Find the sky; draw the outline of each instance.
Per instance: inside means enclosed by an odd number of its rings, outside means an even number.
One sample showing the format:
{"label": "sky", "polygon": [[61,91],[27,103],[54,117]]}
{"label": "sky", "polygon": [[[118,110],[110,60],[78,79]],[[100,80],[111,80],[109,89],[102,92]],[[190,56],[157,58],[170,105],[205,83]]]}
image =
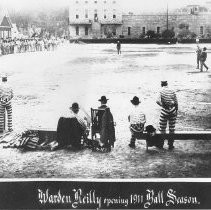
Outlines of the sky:
{"label": "sky", "polygon": [[[197,4],[204,5],[206,1],[207,2],[211,0],[118,0],[123,11],[124,12],[132,12],[136,13],[145,12],[155,12],[159,11],[161,12],[166,11],[167,5],[168,3],[169,10],[178,8],[191,4]],[[74,0],[0,0],[0,5],[1,9],[3,7],[8,9],[21,10],[37,10],[41,8],[57,8],[61,6],[67,6],[70,1],[76,1]]]}

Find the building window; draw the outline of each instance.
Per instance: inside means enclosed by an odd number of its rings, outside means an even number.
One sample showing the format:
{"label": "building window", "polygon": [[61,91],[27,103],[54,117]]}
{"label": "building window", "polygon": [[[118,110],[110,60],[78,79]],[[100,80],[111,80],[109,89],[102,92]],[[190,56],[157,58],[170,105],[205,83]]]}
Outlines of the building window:
{"label": "building window", "polygon": [[157,34],[160,34],[160,27],[157,27]]}
{"label": "building window", "polygon": [[187,24],[185,28],[187,29],[185,30],[189,30],[189,26]]}
{"label": "building window", "polygon": [[128,34],[130,37],[131,33],[131,27],[128,27]]}
{"label": "building window", "polygon": [[76,15],[76,19],[79,19],[79,15]]}
{"label": "building window", "polygon": [[94,13],[94,21],[97,22],[98,20],[97,8],[96,10],[95,8]]}
{"label": "building window", "polygon": [[76,34],[78,37],[79,33],[79,28],[80,27],[76,26]]}
{"label": "building window", "polygon": [[85,30],[85,34],[87,37],[88,33],[88,27],[86,25]]}
{"label": "building window", "polygon": [[88,10],[86,8],[85,13],[85,18],[88,18]]}
{"label": "building window", "polygon": [[113,19],[116,19],[116,10],[114,8],[113,13]]}
{"label": "building window", "polygon": [[106,0],[104,2],[105,5],[107,3]]}
{"label": "building window", "polygon": [[113,28],[112,31],[112,33],[115,37],[116,35],[116,28]]}
{"label": "building window", "polygon": [[200,26],[200,34],[203,35],[204,33],[204,31],[203,26]]}
{"label": "building window", "polygon": [[88,1],[86,0],[85,3],[86,4],[88,4]]}
{"label": "building window", "polygon": [[144,36],[146,32],[146,28],[144,27],[142,27],[142,33]]}
{"label": "building window", "polygon": [[113,4],[117,3],[115,2],[117,1],[113,1]]}
{"label": "building window", "polygon": [[105,8],[104,13],[104,19],[108,18],[107,17],[106,12],[107,14],[107,10]]}
{"label": "building window", "polygon": [[97,4],[97,0],[95,0],[94,3]]}

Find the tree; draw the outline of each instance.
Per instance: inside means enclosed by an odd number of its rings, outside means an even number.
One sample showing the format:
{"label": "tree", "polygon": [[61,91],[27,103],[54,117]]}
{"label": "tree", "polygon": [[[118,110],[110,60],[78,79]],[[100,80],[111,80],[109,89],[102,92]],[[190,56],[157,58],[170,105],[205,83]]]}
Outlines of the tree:
{"label": "tree", "polygon": [[178,38],[181,39],[195,39],[197,35],[193,32],[189,31],[191,30],[184,29],[180,31],[178,35]]}
{"label": "tree", "polygon": [[151,30],[148,30],[146,34],[147,37],[151,39],[152,38],[156,38],[156,36],[155,31]]}
{"label": "tree", "polygon": [[163,31],[161,35],[162,38],[167,39],[171,39],[175,37],[175,32],[173,30],[169,30],[167,29]]}

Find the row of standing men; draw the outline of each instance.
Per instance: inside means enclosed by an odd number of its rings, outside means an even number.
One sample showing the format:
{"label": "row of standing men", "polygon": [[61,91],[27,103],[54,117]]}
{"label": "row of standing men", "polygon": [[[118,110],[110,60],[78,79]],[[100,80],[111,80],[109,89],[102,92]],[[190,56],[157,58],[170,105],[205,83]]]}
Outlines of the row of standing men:
{"label": "row of standing men", "polygon": [[45,51],[55,50],[60,43],[61,41],[58,39],[48,39],[35,38],[31,39],[1,39],[0,42],[0,55],[4,55],[17,53],[32,52],[38,51],[42,51],[47,50]]}

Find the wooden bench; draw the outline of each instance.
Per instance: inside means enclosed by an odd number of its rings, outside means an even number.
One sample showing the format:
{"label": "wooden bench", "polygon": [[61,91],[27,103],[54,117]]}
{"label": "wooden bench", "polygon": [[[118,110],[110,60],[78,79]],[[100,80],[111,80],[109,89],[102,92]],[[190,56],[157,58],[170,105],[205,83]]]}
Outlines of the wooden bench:
{"label": "wooden bench", "polygon": [[[173,134],[162,134],[158,132],[157,131],[157,135],[161,135],[166,139],[173,137],[175,141],[176,140],[211,140],[211,131],[178,131]],[[55,141],[57,136],[56,131],[47,129],[31,129],[31,131],[39,133],[38,134],[39,138],[41,142],[49,141]],[[146,133],[144,132],[140,139],[141,140],[146,140]],[[148,146],[146,145],[147,146],[147,150],[148,150]]]}

